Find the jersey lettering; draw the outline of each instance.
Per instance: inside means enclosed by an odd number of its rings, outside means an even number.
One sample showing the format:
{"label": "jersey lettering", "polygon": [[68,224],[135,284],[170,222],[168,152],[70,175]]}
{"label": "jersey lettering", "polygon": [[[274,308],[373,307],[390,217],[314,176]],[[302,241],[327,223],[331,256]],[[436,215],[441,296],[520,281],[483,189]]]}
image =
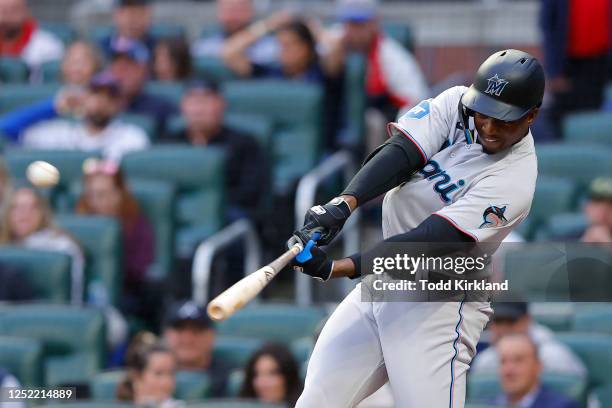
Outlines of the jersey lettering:
{"label": "jersey lettering", "polygon": [[445,170],[441,169],[440,165],[435,160],[429,160],[419,172],[426,179],[431,181],[436,180],[433,189],[446,204],[451,202],[450,194],[466,183],[462,180],[459,180],[455,183],[451,183],[451,178]]}

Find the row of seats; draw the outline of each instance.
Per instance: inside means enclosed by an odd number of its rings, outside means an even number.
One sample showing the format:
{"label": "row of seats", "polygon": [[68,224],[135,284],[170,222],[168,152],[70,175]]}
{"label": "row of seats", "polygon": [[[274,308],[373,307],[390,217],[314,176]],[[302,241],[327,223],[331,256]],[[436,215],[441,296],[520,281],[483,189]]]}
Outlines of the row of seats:
{"label": "row of seats", "polygon": [[[213,400],[208,400],[200,402],[188,402],[185,406],[188,408],[287,408],[283,405],[279,405],[263,403],[248,400],[232,399],[217,399]],[[137,408],[136,406],[131,404],[112,401],[106,401],[102,402],[96,401],[77,401],[79,402],[55,403],[45,405],[46,408]]]}

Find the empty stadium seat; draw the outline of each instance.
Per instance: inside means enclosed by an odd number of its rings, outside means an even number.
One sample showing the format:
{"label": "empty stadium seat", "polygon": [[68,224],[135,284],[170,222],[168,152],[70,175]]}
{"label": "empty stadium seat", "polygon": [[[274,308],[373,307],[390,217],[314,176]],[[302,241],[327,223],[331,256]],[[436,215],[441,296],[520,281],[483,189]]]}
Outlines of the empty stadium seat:
{"label": "empty stadium seat", "polygon": [[536,239],[544,241],[575,241],[581,236],[588,225],[586,218],[583,213],[564,213],[551,216],[547,223],[539,228],[535,235]]}
{"label": "empty stadium seat", "polygon": [[264,341],[259,339],[234,336],[219,335],[215,340],[213,351],[214,358],[222,361],[225,366],[231,369],[244,367],[254,352],[263,345]]}
{"label": "empty stadium seat", "polygon": [[[542,383],[548,387],[577,401],[584,401],[586,393],[587,385],[585,381],[579,376],[573,375],[544,373],[541,377]],[[467,399],[476,402],[493,400],[501,392],[501,388],[498,376],[494,374],[490,375],[472,375],[468,374],[467,387]]]}
{"label": "empty stadium seat", "polygon": [[41,73],[43,82],[48,84],[52,84],[57,83],[61,81],[61,61],[51,61],[42,64],[40,68]]}
{"label": "empty stadium seat", "polygon": [[294,183],[317,163],[321,149],[322,138],[321,113],[323,98],[323,93],[321,88],[306,84],[297,83],[293,81],[273,80],[261,80],[259,81],[231,81],[224,84],[223,91],[228,104],[228,111],[234,113],[251,113],[265,116],[274,123],[274,134],[272,140],[273,148],[271,152],[272,162],[273,184],[274,191],[284,193],[288,192]]}
{"label": "empty stadium seat", "polygon": [[125,370],[119,369],[121,370],[115,370],[100,372],[89,378],[89,386],[92,399],[98,401],[112,401],[116,399],[117,393],[117,388],[120,382],[122,381],[126,374]]}
{"label": "empty stadium seat", "polygon": [[0,315],[0,334],[11,336],[26,337],[41,341],[44,346],[44,358],[45,384],[49,386],[65,384],[81,384],[86,382],[88,377],[99,371],[104,364],[105,356],[105,343],[106,339],[104,315],[102,311],[90,308],[81,308],[44,304],[33,304],[7,307]]}
{"label": "empty stadium seat", "polygon": [[219,335],[255,338],[272,341],[279,341],[287,343],[304,337],[313,336],[326,316],[324,309],[313,307],[298,307],[293,305],[277,304],[268,304],[266,305],[255,305],[241,310],[229,319],[219,323],[218,328]]}
{"label": "empty stadium seat", "polygon": [[384,33],[397,41],[406,48],[409,52],[414,52],[414,36],[410,27],[404,24],[392,23],[383,23],[383,29]]}
{"label": "empty stadium seat", "polygon": [[546,222],[554,215],[567,212],[573,208],[576,186],[572,181],[560,177],[546,176],[539,176],[537,182],[535,192],[529,216],[531,230],[528,235],[531,236],[531,232],[534,232],[537,227]]}
{"label": "empty stadium seat", "polygon": [[32,286],[36,299],[52,303],[68,303],[71,298],[71,261],[70,256],[62,253],[28,249],[18,247],[2,246],[0,249],[0,262],[15,267],[24,272],[24,277]]}
{"label": "empty stadium seat", "polygon": [[608,335],[595,333],[576,333],[571,332],[567,333],[557,333],[557,339],[567,345],[584,363],[589,374],[589,388],[597,387],[612,383],[610,372],[610,367],[612,367],[612,335]]}
{"label": "empty stadium seat", "polygon": [[563,137],[566,142],[580,145],[589,144],[599,144],[612,147],[612,113],[608,113],[597,111],[591,112],[574,113],[566,116],[563,121]]}
{"label": "empty stadium seat", "polygon": [[178,105],[183,95],[185,88],[184,84],[179,82],[159,81],[150,81],[145,84],[145,92],[150,94],[164,98]]}
{"label": "empty stadium seat", "polygon": [[[28,387],[34,387],[43,385],[43,373],[42,358],[43,348],[42,343],[37,340],[23,337],[18,337],[0,336],[0,366],[16,377],[23,386]],[[4,309],[0,306],[0,321]]]}
{"label": "empty stadium seat", "polygon": [[156,41],[167,38],[184,38],[186,34],[185,30],[183,26],[176,24],[160,23],[156,23],[151,26],[150,34],[154,39]]}
{"label": "empty stadium seat", "polygon": [[235,75],[224,63],[220,58],[212,57],[199,57],[193,59],[193,69],[197,77],[203,79],[216,83],[220,83],[231,80],[236,79]]}
{"label": "empty stadium seat", "polygon": [[59,226],[65,230],[77,240],[83,249],[86,258],[85,283],[85,290],[87,290],[87,284],[96,281],[102,282],[107,290],[110,304],[118,305],[122,282],[121,263],[121,231],[118,222],[112,218],[101,216],[63,215],[56,215],[55,220]]}
{"label": "empty stadium seat", "polygon": [[583,309],[579,308],[575,313],[572,327],[574,331],[583,332],[600,333],[612,335],[612,304],[607,304],[606,307],[598,307],[590,309],[587,308]]}
{"label": "empty stadium seat", "polygon": [[[26,82],[29,74],[27,65],[19,58],[1,57],[0,60],[0,82],[12,84],[22,82]],[[3,88],[5,85],[3,83]]]}
{"label": "empty stadium seat", "polygon": [[361,155],[365,134],[365,111],[367,103],[365,88],[366,63],[365,58],[358,54],[353,54],[348,56],[345,64],[344,83],[344,92],[342,100],[345,106],[344,110],[345,114],[344,128],[339,136],[339,143],[343,148],[347,148]]}
{"label": "empty stadium seat", "polygon": [[566,302],[533,302],[529,304],[529,312],[532,319],[541,324],[546,326],[554,331],[567,331],[571,329],[573,324],[575,311],[574,304]]}
{"label": "empty stadium seat", "polygon": [[42,100],[51,98],[59,90],[60,84],[39,84],[35,86],[24,84],[10,83],[12,84],[3,84],[0,88],[0,112],[4,113]]}
{"label": "empty stadium seat", "polygon": [[544,175],[559,176],[575,182],[581,187],[585,189],[594,178],[604,176],[612,176],[612,149],[593,146],[581,145],[545,144],[536,146],[539,174]]}
{"label": "empty stadium seat", "polygon": [[122,167],[128,178],[134,178],[160,180],[174,184],[177,190],[174,218],[177,224],[176,245],[176,251],[184,255],[191,255],[198,243],[215,232],[223,225],[224,176],[225,157],[222,150],[212,147],[203,148],[181,145],[155,146],[145,151],[135,152],[126,155],[122,161]]}
{"label": "empty stadium seat", "polygon": [[76,39],[77,35],[73,28],[67,24],[61,23],[41,22],[41,28],[53,34],[61,40],[66,45],[68,45]]}

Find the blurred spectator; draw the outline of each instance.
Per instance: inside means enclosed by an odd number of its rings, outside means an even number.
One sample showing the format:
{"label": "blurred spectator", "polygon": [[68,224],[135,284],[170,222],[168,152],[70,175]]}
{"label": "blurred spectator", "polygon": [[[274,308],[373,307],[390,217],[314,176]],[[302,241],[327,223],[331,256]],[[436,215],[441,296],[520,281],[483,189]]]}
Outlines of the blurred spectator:
{"label": "blurred spectator", "polygon": [[[19,381],[4,368],[0,366],[0,394],[3,394],[3,389],[10,388],[21,388]],[[12,402],[0,401],[0,408],[26,408],[26,404],[23,402]]]}
{"label": "blurred spectator", "polygon": [[[195,57],[221,57],[222,52],[225,42],[235,34],[249,27],[250,31],[260,32],[262,27],[260,22],[254,23],[255,10],[253,0],[217,0],[217,22],[219,27],[216,31],[206,35],[194,43],[192,49],[192,55]],[[247,55],[252,62],[260,64],[269,64],[275,62],[277,57],[277,44],[274,38],[270,36],[260,38],[248,48]]]}
{"label": "blurred spectator", "polygon": [[94,74],[100,70],[102,66],[102,61],[97,49],[91,44],[85,41],[80,40],[72,43],[67,49],[63,59],[61,69],[62,79],[64,86],[72,86],[82,88],[87,87]]}
{"label": "blurred spectator", "polygon": [[9,195],[11,190],[11,178],[10,173],[8,169],[4,160],[0,156],[0,213],[3,210],[5,202]]}
{"label": "blurred spectator", "polygon": [[61,59],[64,49],[63,43],[54,35],[40,28],[38,22],[32,17],[26,0],[0,0],[0,56],[13,57],[19,57],[33,70],[46,62],[53,61]]}
{"label": "blurred spectator", "polygon": [[612,178],[601,177],[594,180],[591,184],[589,192],[589,199],[583,208],[589,224],[580,241],[594,243],[608,243],[612,242]]}
{"label": "blurred spectator", "polygon": [[302,382],[300,378],[298,364],[288,348],[280,344],[267,344],[254,353],[245,367],[245,376],[242,388],[240,392],[240,397],[256,399],[261,402],[275,404],[286,404],[293,407],[302,391]]}
{"label": "blurred spectator", "polygon": [[28,248],[65,253],[71,257],[72,263],[71,269],[72,283],[71,291],[74,303],[80,303],[82,299],[84,272],[84,256],[77,242],[61,229],[54,225],[52,211],[44,197],[35,189],[26,186],[17,188],[9,197],[2,219],[0,231],[0,244],[15,244]]}
{"label": "blurred spectator", "polygon": [[118,38],[134,40],[140,42],[147,48],[149,52],[153,52],[155,44],[154,40],[149,31],[151,27],[152,19],[152,11],[148,0],[116,0],[112,18],[114,26],[114,32],[107,37],[102,39],[100,46],[107,56],[112,56],[113,52],[113,44]]}
{"label": "blurred spectator", "polygon": [[[536,344],[539,352],[539,357],[545,373],[570,374],[586,377],[587,372],[581,360],[566,346],[556,340],[552,331],[536,322],[532,321],[528,311],[528,303],[516,301],[517,302],[497,302],[493,303],[494,314],[489,325],[492,343],[495,345],[502,336],[509,334],[528,334]],[[494,373],[498,370],[499,356],[495,347],[490,347],[477,354],[470,372],[474,374]]]}
{"label": "blurred spectator", "polygon": [[[120,110],[119,86],[117,81],[109,72],[96,75],[91,81],[85,93],[68,91],[61,94],[53,101],[46,101],[11,113],[0,119],[0,129],[14,138],[22,136],[22,143],[26,148],[47,149],[73,149],[87,151],[101,151],[108,160],[119,161],[125,153],[146,148],[149,144],[147,136],[142,129],[134,125],[122,122],[117,116]],[[62,118],[51,120],[46,119],[56,118],[62,113],[76,114],[83,118],[77,121]]]}
{"label": "blurred spectator", "polygon": [[157,304],[158,300],[154,298],[154,289],[147,284],[147,272],[154,259],[154,250],[155,240],[152,226],[142,213],[136,200],[130,191],[117,164],[107,161],[91,158],[83,164],[83,190],[75,208],[78,214],[107,216],[117,219],[121,226],[122,265],[123,277],[122,308],[124,312],[152,318],[156,314],[152,311],[159,309]]}
{"label": "blurred spectator", "polygon": [[110,65],[110,70],[119,81],[121,93],[121,104],[124,110],[130,113],[148,115],[156,121],[158,134],[162,134],[165,128],[167,118],[177,112],[177,108],[173,102],[159,96],[149,94],[143,89],[148,76],[148,65],[150,58],[150,53],[143,44],[136,41],[119,38],[111,44],[112,61]]}
{"label": "blurred spectator", "polygon": [[537,346],[527,334],[515,334],[507,334],[499,340],[496,347],[500,362],[499,373],[503,394],[499,396],[495,402],[508,407],[533,408],[579,408],[578,403],[552,390],[541,384],[540,379],[542,371],[542,364],[539,358]]}
{"label": "blurred spectator", "polygon": [[165,321],[163,334],[165,342],[176,357],[178,369],[185,371],[204,371],[208,373],[212,382],[210,391],[212,396],[220,397],[224,395],[229,368],[224,365],[222,361],[214,357],[213,349],[216,336],[213,324],[203,308],[192,301],[187,301],[178,303],[170,308]]}
{"label": "blurred spectator", "polygon": [[192,66],[191,57],[188,43],[182,38],[170,38],[159,41],[156,45],[154,51],[153,71],[156,80],[161,81],[183,81],[190,78],[192,74]]}
{"label": "blurred spectator", "polygon": [[603,103],[604,90],[607,79],[607,58],[610,51],[611,19],[612,7],[609,0],[542,0],[540,10],[540,23],[543,33],[543,46],[548,89],[554,95],[550,115],[555,127],[559,131],[560,122],[567,113],[579,110],[599,109]]}
{"label": "blurred spectator", "polygon": [[176,360],[168,348],[157,343],[152,345],[147,344],[132,350],[127,361],[127,372],[125,377],[119,385],[117,391],[117,400],[128,401],[139,407],[172,408],[184,407],[184,403],[171,399],[176,387]]}
{"label": "blurred spectator", "polygon": [[216,146],[225,150],[227,159],[226,172],[226,190],[227,208],[226,216],[231,221],[244,217],[256,218],[258,206],[265,194],[267,185],[267,176],[266,161],[263,156],[261,149],[253,137],[230,129],[223,124],[223,118],[225,110],[225,101],[217,86],[212,83],[200,81],[191,83],[182,100],[181,109],[182,115],[186,123],[185,131],[166,139],[171,142],[188,143],[195,146]]}

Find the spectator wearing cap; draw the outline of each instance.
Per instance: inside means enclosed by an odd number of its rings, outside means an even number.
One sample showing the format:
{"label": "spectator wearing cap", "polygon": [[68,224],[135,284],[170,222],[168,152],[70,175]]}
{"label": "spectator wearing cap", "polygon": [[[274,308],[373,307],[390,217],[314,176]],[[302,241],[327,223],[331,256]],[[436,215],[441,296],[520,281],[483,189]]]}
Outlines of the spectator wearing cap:
{"label": "spectator wearing cap", "polygon": [[51,33],[40,28],[39,24],[32,16],[26,0],[0,0],[0,57],[13,57],[22,59],[32,71],[36,71],[39,66],[46,62],[60,60],[63,54],[64,46],[60,39]]}
{"label": "spectator wearing cap", "polygon": [[[223,49],[226,42],[231,39],[236,34],[246,29],[251,31],[257,33],[262,31],[262,22],[254,22],[255,11],[253,0],[216,0],[217,13],[216,17],[219,29],[199,39],[192,45],[191,52],[194,57],[216,57],[221,58]],[[277,59],[278,46],[274,36],[259,36],[259,38],[248,47],[246,54],[252,63],[265,64],[269,64],[274,63]]]}
{"label": "spectator wearing cap", "polygon": [[202,81],[197,81],[190,84],[182,99],[181,108],[181,113],[186,125],[185,129],[178,134],[170,135],[164,140],[176,143],[188,143],[194,146],[214,146],[224,149],[226,153],[226,192],[227,207],[226,217],[231,221],[244,217],[257,218],[258,205],[264,197],[268,182],[265,160],[261,149],[253,137],[225,126],[223,120],[226,105],[225,101],[216,84]]}
{"label": "spectator wearing cap", "polygon": [[589,225],[581,236],[581,241],[589,243],[612,243],[612,178],[602,177],[594,180],[591,184],[589,191],[589,198],[583,209]]}
{"label": "spectator wearing cap", "polygon": [[426,79],[413,54],[395,40],[384,34],[378,21],[376,0],[337,0],[336,17],[343,25],[326,31],[322,30],[318,34],[327,63],[331,72],[342,71],[346,57],[351,53],[361,54],[366,60],[365,92],[367,97],[366,123],[367,127],[367,151],[371,151],[387,139],[384,131],[386,122],[395,121],[398,113],[411,107],[430,96]]}
{"label": "spectator wearing cap", "polygon": [[499,374],[502,392],[494,402],[497,406],[528,408],[576,408],[580,406],[577,402],[548,388],[542,384],[540,379],[542,372],[542,362],[540,361],[538,347],[528,335],[523,333],[506,334],[496,343],[496,349],[499,356]]}
{"label": "spectator wearing cap", "polygon": [[215,358],[213,351],[216,335],[213,323],[209,318],[204,309],[193,301],[184,301],[173,305],[169,310],[164,324],[163,337],[165,342],[177,358],[177,370],[190,371],[203,371],[209,374],[212,381],[211,392],[212,396],[223,396],[229,371],[222,361]]}
{"label": "spectator wearing cap", "polygon": [[[533,321],[529,315],[527,302],[515,301],[517,302],[497,302],[493,304],[494,314],[489,326],[492,338],[492,342],[495,346],[499,339],[508,334],[522,334],[529,335],[537,346],[544,373],[569,374],[585,377],[587,372],[581,360],[566,346],[557,340],[551,330]],[[490,347],[477,354],[470,373],[477,374],[489,373],[494,374],[499,368],[499,355],[496,347]]]}
{"label": "spectator wearing cap", "polygon": [[156,121],[158,134],[163,134],[168,116],[177,113],[177,108],[174,103],[162,97],[149,94],[143,89],[148,76],[148,66],[151,55],[149,51],[142,43],[129,39],[119,38],[111,44],[111,52],[112,58],[110,66],[110,70],[119,81],[121,106],[126,112],[145,115],[149,116]]}
{"label": "spectator wearing cap", "polygon": [[112,15],[114,31],[106,37],[101,40],[100,47],[107,56],[112,56],[113,52],[113,48],[112,44],[120,38],[133,40],[142,43],[147,49],[151,53],[156,45],[153,37],[150,33],[152,21],[152,11],[148,0],[115,0],[115,4]]}

